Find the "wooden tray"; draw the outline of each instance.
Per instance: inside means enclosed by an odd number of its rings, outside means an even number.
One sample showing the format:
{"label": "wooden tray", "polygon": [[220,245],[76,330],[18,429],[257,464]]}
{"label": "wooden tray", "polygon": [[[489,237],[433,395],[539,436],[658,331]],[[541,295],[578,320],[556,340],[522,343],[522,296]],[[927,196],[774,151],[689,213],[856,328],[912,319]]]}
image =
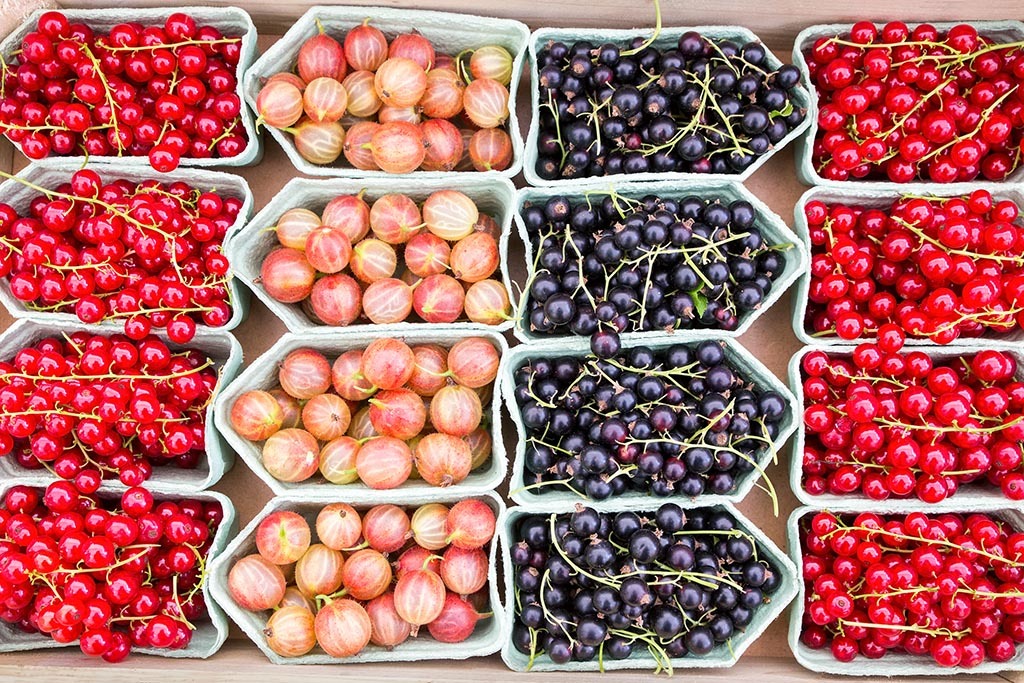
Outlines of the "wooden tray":
{"label": "wooden tray", "polygon": [[[508,670],[498,656],[454,662],[439,661],[401,664],[363,664],[285,668],[272,664],[237,629],[222,650],[209,660],[172,660],[135,655],[123,664],[112,666],[89,659],[75,649],[0,655],[0,681],[28,683],[138,683],[142,681],[210,681],[248,683],[277,682],[300,671],[303,682],[432,680],[456,683],[486,681],[596,681],[612,683],[643,680],[644,672],[612,672],[602,675],[516,674]],[[703,0],[697,3],[661,0],[664,25],[739,24],[754,30],[784,61],[791,53],[794,37],[802,28],[816,23],[898,19],[907,20],[1006,19],[1024,16],[1019,0],[996,0],[967,6],[950,0],[867,0],[854,4],[807,3],[796,0]],[[649,0],[520,0],[511,3],[494,0],[343,0],[348,5],[402,5],[519,19],[531,27],[584,25],[627,28],[653,24],[653,8]],[[798,665],[786,644],[787,619],[783,614],[731,670],[688,670],[675,676],[689,682],[757,680],[761,683],[797,683],[840,679],[811,672]],[[792,291],[788,293],[738,340],[784,382],[788,360],[801,346],[791,328]],[[806,187],[797,180],[792,145],[771,158],[745,185],[786,221],[792,221],[793,207]],[[738,508],[784,549],[787,517],[798,505],[788,488],[788,448],[782,450],[779,464],[767,470],[780,494],[780,515],[774,518],[767,495],[754,490]],[[249,10],[260,33],[260,48],[265,50],[314,0],[211,0],[208,4],[235,4]],[[257,211],[296,173],[279,145],[268,139],[261,165],[236,170],[250,182]],[[215,488],[234,499],[240,525],[245,525],[268,501],[272,493],[240,461]],[[261,303],[254,301],[249,318],[235,331],[249,361],[270,347],[286,329]],[[0,36],[12,29],[19,13],[47,3],[40,0],[1,0]],[[187,4],[178,0],[69,0],[58,4],[67,7],[94,7]],[[509,246],[511,279],[522,283],[525,275],[522,245],[514,235]],[[15,172],[27,163],[5,140],[0,140],[0,170]],[[970,683],[1024,683],[1024,675],[971,675]],[[528,119],[529,98],[524,90],[518,103],[524,134]],[[934,683],[935,677],[900,677],[900,682]],[[0,309],[0,331],[13,321]],[[505,434],[516,434],[505,415]]]}

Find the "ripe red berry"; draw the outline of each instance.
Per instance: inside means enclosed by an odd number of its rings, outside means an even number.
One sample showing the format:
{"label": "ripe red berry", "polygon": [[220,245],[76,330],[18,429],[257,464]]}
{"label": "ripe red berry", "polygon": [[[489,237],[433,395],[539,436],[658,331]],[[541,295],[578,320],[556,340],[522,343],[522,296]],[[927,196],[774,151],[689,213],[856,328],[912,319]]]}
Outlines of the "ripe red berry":
{"label": "ripe red berry", "polygon": [[[246,146],[234,76],[241,54],[241,38],[228,36],[209,26],[197,26],[193,18],[179,12],[168,25],[143,27],[134,23],[117,24],[101,35],[82,24],[71,25],[61,12],[47,12],[37,21],[37,30],[24,34],[20,48],[5,64],[4,78],[8,93],[17,88],[18,96],[6,98],[0,109],[0,130],[31,159],[76,154],[149,156],[155,168],[174,170],[180,157],[238,156]],[[200,110],[208,117],[203,129],[211,130],[210,118],[216,119],[217,136],[201,140],[195,122]],[[207,83],[215,96],[207,102]],[[123,50],[140,46],[146,48],[136,51]]]}
{"label": "ripe red berry", "polygon": [[[1013,44],[979,34],[967,24],[956,25],[944,33],[925,23],[911,28],[894,21],[881,29],[869,22],[859,22],[850,29],[846,45],[822,37],[804,52],[818,96],[819,112],[814,161],[820,175],[829,180],[868,179],[905,183],[918,180],[946,183],[1005,178],[1021,164],[1020,146],[1024,120],[1019,114],[1024,108],[1024,69]],[[964,66],[951,72],[936,66],[935,53],[951,52],[963,60]]]}
{"label": "ripe red berry", "polygon": [[[914,496],[926,503],[937,503],[955,495],[961,485],[993,488],[1012,500],[1024,499],[1024,403],[1015,400],[1018,391],[1014,356],[1002,351],[988,350],[936,360],[921,351],[902,352],[902,335],[895,325],[883,326],[879,343],[864,342],[851,351],[809,350],[801,360],[803,399],[804,454],[800,462],[805,490],[812,495],[859,495],[874,500]],[[883,340],[894,352],[882,349]]]}

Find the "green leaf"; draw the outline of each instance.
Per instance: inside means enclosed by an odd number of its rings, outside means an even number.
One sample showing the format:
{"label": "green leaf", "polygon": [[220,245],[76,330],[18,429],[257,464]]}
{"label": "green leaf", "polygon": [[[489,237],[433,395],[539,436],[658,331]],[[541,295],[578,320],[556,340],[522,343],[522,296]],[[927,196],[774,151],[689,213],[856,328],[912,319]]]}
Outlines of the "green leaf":
{"label": "green leaf", "polygon": [[697,317],[703,316],[708,304],[707,298],[702,294],[700,290],[694,290],[689,293],[693,299],[695,308],[697,313]]}
{"label": "green leaf", "polygon": [[770,113],[770,119],[774,120],[779,117],[785,117],[790,115],[794,109],[793,104],[791,101],[787,103],[786,107],[779,111]]}

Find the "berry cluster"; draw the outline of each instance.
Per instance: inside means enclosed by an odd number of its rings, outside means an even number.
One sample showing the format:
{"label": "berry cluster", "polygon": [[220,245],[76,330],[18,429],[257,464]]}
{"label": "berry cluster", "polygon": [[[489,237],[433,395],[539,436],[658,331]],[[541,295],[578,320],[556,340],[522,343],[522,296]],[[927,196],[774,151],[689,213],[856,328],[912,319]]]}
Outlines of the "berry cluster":
{"label": "berry cluster", "polygon": [[273,512],[262,520],[255,531],[256,553],[239,558],[228,573],[227,588],[234,601],[244,610],[262,615],[272,610],[262,630],[268,648],[282,657],[301,657],[318,646],[330,656],[342,658],[357,655],[371,644],[389,650],[422,635],[421,626],[439,643],[460,643],[472,635],[477,623],[492,607],[487,588],[490,565],[488,552],[496,527],[495,513],[484,500],[468,498],[451,506],[432,502],[410,510],[391,504],[372,506],[362,514],[346,503],[329,503],[315,514],[315,534],[304,516],[289,510]]}
{"label": "berry cluster", "polygon": [[257,96],[256,107],[261,122],[291,134],[298,153],[306,160],[319,165],[333,164],[341,155],[355,169],[402,174],[415,171],[506,170],[514,158],[511,138],[504,128],[509,112],[513,56],[498,44],[465,50],[454,57],[437,53],[431,41],[415,30],[397,35],[391,41],[368,19],[345,34],[341,42],[330,36],[317,19],[318,33],[304,42],[297,55],[296,72],[279,72],[268,79]]}
{"label": "berry cluster", "polygon": [[514,648],[530,657],[530,666],[538,656],[546,655],[554,664],[625,659],[646,649],[659,669],[672,673],[672,659],[689,655],[700,657],[722,648],[747,627],[781,584],[778,570],[760,556],[755,542],[727,511],[711,508],[684,510],[669,502],[652,514],[631,512],[601,513],[581,505],[573,513],[524,516],[510,538],[515,592],[515,621],[512,633]]}
{"label": "berry cluster", "polygon": [[760,462],[771,452],[788,407],[782,395],[756,387],[731,366],[720,343],[708,341],[695,346],[679,344],[659,351],[641,345],[607,359],[591,357],[534,358],[514,371],[514,397],[526,433],[524,478],[529,488],[573,491],[596,501],[634,491],[662,497],[677,495],[693,498],[704,493],[723,495],[732,493],[742,479],[764,473]]}
{"label": "berry cluster", "polygon": [[1005,334],[1024,327],[1024,227],[1018,225],[1019,207],[1011,200],[996,200],[988,190],[977,190],[966,196],[949,198],[900,197],[887,207],[869,208],[812,200],[804,206],[812,249],[811,278],[805,324],[808,332],[819,336],[836,335],[845,340],[874,335],[887,323],[896,323],[906,334],[946,345],[961,337],[978,337],[986,333]]}
{"label": "berry cluster", "polygon": [[403,193],[384,194],[368,204],[361,195],[340,195],[330,200],[319,215],[308,208],[292,208],[282,214],[274,228],[279,245],[264,257],[258,282],[272,299],[285,303],[300,303],[310,319],[326,325],[346,326],[360,321],[388,325],[405,321],[413,314],[426,323],[451,323],[461,319],[487,325],[497,325],[509,318],[511,307],[505,285],[494,277],[500,262],[499,243],[501,228],[491,216],[480,212],[473,199],[457,190],[438,190],[419,203]]}
{"label": "berry cluster", "polygon": [[283,482],[302,482],[318,474],[335,485],[359,481],[374,489],[394,489],[413,477],[443,488],[459,483],[490,460],[492,442],[483,407],[491,398],[501,358],[492,340],[481,337],[466,337],[448,348],[435,344],[409,345],[399,339],[383,338],[371,342],[365,349],[354,349],[341,354],[332,363],[316,349],[298,349],[288,354],[279,365],[278,389],[246,391],[233,402],[229,416],[235,433],[251,441],[262,441],[261,463],[271,476]]}
{"label": "berry cluster", "polygon": [[638,200],[611,193],[599,201],[592,194],[576,204],[562,195],[523,208],[522,216],[536,252],[524,313],[530,329],[540,334],[565,332],[588,336],[602,331],[615,333],[685,329],[735,330],[744,316],[759,308],[786,264],[784,251],[794,245],[769,245],[759,226],[757,212],[749,202],[740,199],[729,203],[689,195],[680,199],[647,196]]}
{"label": "berry cluster", "polygon": [[119,501],[101,500],[82,493],[66,482],[55,482],[44,490],[18,485],[7,489],[0,512],[0,524],[5,532],[0,548],[0,618],[27,633],[42,633],[60,644],[78,642],[83,653],[112,662],[124,661],[133,647],[179,650],[188,646],[197,623],[207,615],[204,596],[205,562],[223,513],[220,503],[188,499],[156,502],[150,492],[139,487],[126,490]]}
{"label": "berry cluster", "polygon": [[1024,501],[1024,383],[1016,379],[1017,360],[1006,352],[988,350],[940,361],[920,351],[900,352],[903,334],[891,324],[883,330],[877,344],[860,344],[852,353],[812,350],[801,359],[802,385],[806,406],[802,420],[807,435],[802,456],[803,486],[811,495],[860,493],[872,499],[915,497],[927,503],[936,503],[953,495],[961,485],[973,483],[979,486],[998,487],[1008,499]]}
{"label": "berry cluster", "polygon": [[896,324],[905,334],[945,345],[959,338],[1011,333],[1024,327],[1024,227],[1016,223],[1020,209],[1012,200],[996,200],[987,189],[978,189],[968,196],[943,199],[908,196],[895,200],[891,206],[875,209],[812,201],[804,207],[811,245],[811,280],[805,326],[812,335],[836,335],[847,341],[875,334],[888,323]]}
{"label": "berry cluster", "polygon": [[45,468],[61,479],[68,480],[86,496],[95,492],[104,479],[117,478],[126,486],[139,486],[152,476],[154,466],[169,465],[191,469],[198,465],[205,452],[206,410],[218,382],[218,371],[213,361],[197,350],[174,351],[154,335],[135,342],[121,335],[101,336],[78,330],[63,338],[46,338],[22,349],[0,365],[0,454],[15,458],[19,466],[31,469]]}
{"label": "berry cluster", "polygon": [[793,65],[772,66],[765,47],[756,41],[741,45],[728,40],[708,38],[692,31],[681,34],[676,44],[663,49],[654,46],[658,31],[649,39],[635,38],[626,46],[608,43],[597,46],[585,39],[574,43],[551,42],[537,53],[540,113],[536,174],[547,180],[649,172],[740,173],[777,144],[805,119],[806,111],[793,103],[793,95],[801,80],[800,71]]}
{"label": "berry cluster", "polygon": [[926,657],[941,667],[973,668],[986,661],[1005,663],[1016,655],[1018,643],[1024,642],[1024,535],[1003,521],[987,514],[952,514],[930,515],[921,512],[883,516],[873,513],[837,516],[829,512],[820,512],[800,520],[803,580],[806,586],[800,643],[812,649],[829,648],[834,659],[848,663],[860,656],[875,660],[890,653]]}
{"label": "berry cluster", "polygon": [[976,179],[1001,180],[1020,166],[1024,108],[1024,42],[1002,43],[963,23],[941,32],[928,23],[911,28],[897,20],[879,27],[869,21],[856,22],[848,35],[819,38],[806,53],[810,75],[819,97],[818,128],[812,155],[818,174],[829,180],[885,180],[901,183],[923,180],[942,183],[970,181]]}
{"label": "berry cluster", "polygon": [[236,92],[236,70],[241,52],[241,37],[226,37],[214,26],[198,26],[194,18],[181,12],[171,14],[162,25],[116,24],[104,36],[83,23],[72,23],[58,10],[41,14],[36,30],[26,34],[16,55],[4,55],[0,63],[0,131],[33,160],[53,155],[116,156],[148,156],[152,168],[166,173],[175,169],[181,158],[235,157],[249,144],[241,120],[241,102]]}
{"label": "berry cluster", "polygon": [[68,183],[49,190],[17,176],[9,177],[37,192],[22,213],[9,204],[0,203],[0,276],[7,278],[12,296],[35,312],[73,312],[84,324],[123,319],[125,335],[136,340],[144,339],[155,328],[164,328],[170,341],[187,344],[195,335],[197,322],[212,327],[223,327],[232,316],[228,261],[222,250],[223,239],[237,220],[242,200],[194,188],[183,182],[105,180],[95,170],[83,169],[72,174]]}

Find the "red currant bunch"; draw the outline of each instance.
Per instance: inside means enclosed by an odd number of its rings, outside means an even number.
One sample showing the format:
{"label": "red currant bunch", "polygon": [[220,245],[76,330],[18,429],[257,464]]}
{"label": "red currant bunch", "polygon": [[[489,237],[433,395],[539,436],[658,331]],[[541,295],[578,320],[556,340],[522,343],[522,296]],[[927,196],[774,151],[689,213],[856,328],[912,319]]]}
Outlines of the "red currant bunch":
{"label": "red currant bunch", "polygon": [[170,340],[185,344],[193,338],[198,324],[221,328],[231,319],[232,306],[228,284],[229,264],[222,247],[226,234],[238,219],[242,200],[194,188],[183,182],[105,180],[94,169],[75,171],[69,182],[51,190],[30,184],[38,192],[23,212],[0,202],[0,277],[8,278],[11,294],[34,312],[74,312],[82,322],[91,324],[109,320],[123,320],[125,334],[136,340],[145,338],[153,328],[164,328]]}
{"label": "red currant bunch", "polygon": [[153,168],[165,172],[175,170],[181,158],[237,157],[249,144],[242,124],[236,72],[241,54],[241,37],[226,37],[214,26],[199,26],[193,17],[180,12],[170,15],[162,26],[122,23],[101,34],[85,23],[71,22],[60,10],[40,14],[36,29],[23,37],[19,51],[0,60],[0,132],[17,145],[32,160],[52,156],[147,156]]}
{"label": "red currant bunch", "polygon": [[811,494],[849,495],[858,493],[875,500],[915,497],[927,503],[936,503],[954,495],[961,485],[999,489],[1010,500],[1024,500],[1024,382],[1016,380],[1017,364],[1014,355],[990,349],[940,360],[921,351],[900,352],[904,336],[895,325],[882,328],[878,343],[863,343],[851,351],[810,350],[801,360],[805,442],[802,457],[803,487]]}
{"label": "red currant bunch", "polygon": [[1008,43],[981,34],[971,25],[959,24],[942,33],[928,23],[911,28],[896,20],[880,28],[866,20],[855,24],[848,35],[819,38],[805,54],[819,104],[813,158],[819,175],[830,180],[884,180],[901,183],[923,180],[941,183],[1003,179],[1021,165],[1021,144],[1024,133],[1024,41]]}
{"label": "red currant bunch", "polygon": [[1018,223],[1019,208],[1014,201],[997,199],[987,190],[977,190],[969,195],[949,198],[901,197],[881,207],[851,206],[812,200],[804,206],[812,252],[809,300],[804,326],[810,334],[851,340],[874,335],[888,323],[897,324],[905,334],[946,345],[961,337],[999,336],[1024,328],[1024,227]]}
{"label": "red currant bunch", "polygon": [[44,490],[20,485],[7,489],[0,512],[0,618],[27,633],[45,634],[60,644],[78,642],[83,653],[114,663],[125,659],[133,647],[181,649],[189,645],[196,624],[208,616],[202,589],[206,575],[206,559],[224,511],[218,502],[185,499],[156,502],[151,493],[139,487],[126,490],[119,501],[102,499],[82,493],[66,482],[54,482]]}
{"label": "red currant bunch", "polygon": [[926,514],[918,511],[903,515],[838,515],[821,512],[800,519],[801,569],[805,590],[801,644],[814,650],[829,648],[836,661],[852,662],[858,655],[875,660],[892,652],[930,659],[938,666],[972,668],[986,661],[1004,664],[1017,654],[1017,644],[1024,642],[1024,534],[990,514]]}
{"label": "red currant bunch", "polygon": [[136,341],[122,335],[104,336],[77,331],[64,338],[47,338],[24,348],[0,364],[0,455],[11,455],[22,468],[34,469],[46,468],[61,479],[68,480],[84,494],[95,493],[104,478],[118,478],[124,485],[137,486],[149,479],[155,466],[168,465],[191,469],[197,467],[205,451],[206,411],[218,383],[218,371],[212,359],[197,350],[173,351],[155,335]]}

